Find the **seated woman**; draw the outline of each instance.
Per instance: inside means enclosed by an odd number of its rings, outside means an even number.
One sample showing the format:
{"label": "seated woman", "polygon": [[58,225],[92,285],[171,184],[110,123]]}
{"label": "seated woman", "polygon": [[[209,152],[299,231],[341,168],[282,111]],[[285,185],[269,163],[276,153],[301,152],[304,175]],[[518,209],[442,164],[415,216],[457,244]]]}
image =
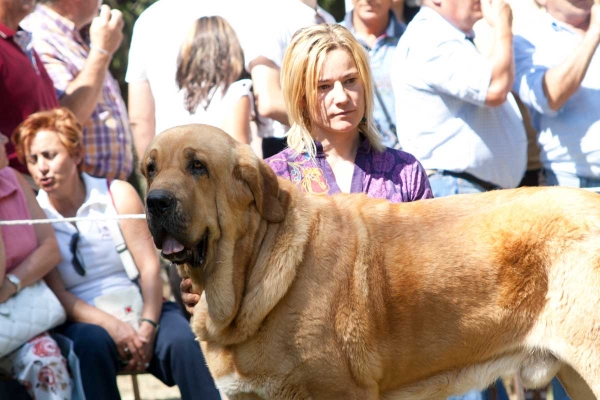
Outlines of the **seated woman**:
{"label": "seated woman", "polygon": [[[34,225],[11,225],[1,226],[0,245],[0,304],[5,302],[22,288],[39,281],[60,262],[60,253],[54,233],[48,223]],[[58,400],[71,399],[72,391],[72,382],[63,357],[57,344],[46,332],[27,342],[10,354],[0,359],[0,373],[10,376],[23,385],[31,397],[38,400]],[[30,187],[20,174],[8,166],[8,160],[5,149],[8,138],[0,133],[0,220],[44,219],[45,215],[35,200],[35,196]]]}
{"label": "seated woman", "polygon": [[[31,115],[18,128],[13,137],[19,159],[26,164],[30,173],[40,188],[37,200],[48,216],[55,218],[78,217],[94,217],[98,219],[69,223],[53,223],[63,259],[55,272],[49,276],[48,282],[66,309],[68,321],[56,330],[72,340],[81,366],[83,387],[87,400],[120,398],[115,376],[120,371],[147,371],[169,386],[178,385],[183,399],[218,399],[219,396],[187,321],[174,303],[163,301],[158,257],[145,221],[129,219],[119,222],[109,217],[119,214],[140,214],[144,212],[141,200],[131,185],[124,181],[99,179],[80,172],[83,157],[82,138],[82,127],[70,111],[63,108]],[[139,272],[139,286],[131,280],[116,246],[122,244],[123,237]],[[101,298],[105,304],[108,297],[125,313],[119,318],[98,307]],[[141,313],[128,323],[124,319],[135,313],[136,293],[138,298],[141,286]]]}

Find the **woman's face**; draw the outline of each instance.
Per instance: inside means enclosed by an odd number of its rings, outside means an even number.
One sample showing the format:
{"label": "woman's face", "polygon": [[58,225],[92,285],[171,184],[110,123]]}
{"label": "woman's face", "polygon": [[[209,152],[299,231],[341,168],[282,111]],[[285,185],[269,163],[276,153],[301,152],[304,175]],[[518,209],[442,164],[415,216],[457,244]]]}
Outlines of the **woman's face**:
{"label": "woman's face", "polygon": [[317,105],[318,115],[311,115],[313,135],[317,137],[324,135],[344,133],[358,133],[358,126],[364,116],[365,108],[364,87],[354,60],[347,50],[341,49],[335,49],[326,54],[319,76],[317,90]]}
{"label": "woman's face", "polygon": [[58,134],[54,132],[44,130],[38,132],[25,150],[26,161],[29,172],[39,187],[48,193],[59,191],[65,183],[77,178],[79,174],[77,167],[78,162],[69,154],[67,150],[61,142]]}
{"label": "woman's face", "polygon": [[9,165],[8,157],[6,151],[5,145],[8,143],[9,139],[5,135],[1,134],[0,135],[0,169],[1,169]]}

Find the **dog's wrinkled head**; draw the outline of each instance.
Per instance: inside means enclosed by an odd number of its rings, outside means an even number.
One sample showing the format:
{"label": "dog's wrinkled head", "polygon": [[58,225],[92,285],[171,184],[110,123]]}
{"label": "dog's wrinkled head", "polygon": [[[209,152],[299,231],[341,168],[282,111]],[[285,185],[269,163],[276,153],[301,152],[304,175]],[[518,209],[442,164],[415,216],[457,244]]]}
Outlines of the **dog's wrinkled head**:
{"label": "dog's wrinkled head", "polygon": [[223,236],[233,237],[243,230],[243,214],[249,212],[258,212],[265,220],[276,222],[283,220],[283,211],[279,203],[277,178],[267,165],[256,157],[249,146],[240,144],[220,129],[211,126],[194,124],[170,129],[157,136],[150,144],[140,164],[141,171],[147,181],[146,211],[148,225],[157,248],[161,249],[164,257],[177,264],[186,263],[193,267],[204,266],[211,262],[215,247]]}

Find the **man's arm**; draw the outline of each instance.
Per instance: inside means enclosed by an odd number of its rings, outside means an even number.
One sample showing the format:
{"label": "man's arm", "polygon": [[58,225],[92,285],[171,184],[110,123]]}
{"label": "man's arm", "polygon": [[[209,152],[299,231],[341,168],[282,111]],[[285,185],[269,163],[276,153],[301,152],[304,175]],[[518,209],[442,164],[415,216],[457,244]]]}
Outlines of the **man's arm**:
{"label": "man's arm", "polygon": [[117,10],[111,10],[109,6],[102,5],[99,16],[94,19],[90,27],[90,52],[82,70],[67,86],[65,91],[60,100],[60,104],[70,109],[82,123],[88,120],[96,106],[102,90],[103,84],[113,53],[118,49],[123,37],[122,31],[124,23],[121,12]]}
{"label": "man's arm", "polygon": [[515,75],[515,70],[513,54],[512,11],[509,5],[502,0],[483,0],[481,3],[484,17],[492,29],[493,34],[491,52],[489,58],[492,65],[492,74],[490,83],[486,98],[485,105],[494,107],[502,105],[505,101],[513,86]]}
{"label": "man's arm", "polygon": [[148,81],[137,82],[129,83],[128,88],[128,111],[131,129],[135,148],[138,156],[138,160],[142,160],[143,155],[150,142],[155,137],[155,101]]}
{"label": "man's arm", "polygon": [[542,81],[544,91],[549,107],[555,111],[559,110],[579,88],[586,74],[593,56],[600,42],[600,4],[596,3],[591,10],[591,18],[590,25],[582,41],[572,54],[563,62],[547,70]]}
{"label": "man's arm", "polygon": [[285,125],[289,125],[289,122],[286,109],[280,82],[280,68],[271,60],[263,56],[259,56],[251,62],[250,67],[251,74],[258,113],[262,116],[276,120]]}

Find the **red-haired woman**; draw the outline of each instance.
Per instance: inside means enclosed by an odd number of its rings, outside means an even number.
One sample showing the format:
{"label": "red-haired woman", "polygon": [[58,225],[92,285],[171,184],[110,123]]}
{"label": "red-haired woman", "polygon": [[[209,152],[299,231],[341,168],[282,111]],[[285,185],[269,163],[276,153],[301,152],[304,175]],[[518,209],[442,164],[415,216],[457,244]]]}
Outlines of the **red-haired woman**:
{"label": "red-haired woman", "polygon": [[[218,399],[218,394],[187,321],[178,306],[171,302],[163,302],[161,281],[158,257],[145,221],[131,219],[118,221],[108,218],[117,214],[142,214],[144,210],[140,197],[128,182],[117,180],[110,182],[80,172],[83,155],[81,126],[72,113],[65,108],[31,114],[17,129],[13,137],[20,161],[25,164],[40,190],[37,199],[47,216],[54,218],[79,217],[94,217],[94,220],[53,224],[63,260],[48,278],[48,282],[65,308],[68,321],[56,330],[74,341],[74,349],[80,361],[82,383],[87,400],[120,398],[115,377],[119,371],[148,371],[168,385],[178,385],[183,399],[199,398]],[[124,241],[131,254],[139,274],[139,284],[131,280],[117,248]],[[125,311],[119,317],[99,305],[101,298],[103,304],[116,304],[118,311]],[[135,316],[136,303],[140,314]],[[169,328],[159,329],[160,324]]]}

